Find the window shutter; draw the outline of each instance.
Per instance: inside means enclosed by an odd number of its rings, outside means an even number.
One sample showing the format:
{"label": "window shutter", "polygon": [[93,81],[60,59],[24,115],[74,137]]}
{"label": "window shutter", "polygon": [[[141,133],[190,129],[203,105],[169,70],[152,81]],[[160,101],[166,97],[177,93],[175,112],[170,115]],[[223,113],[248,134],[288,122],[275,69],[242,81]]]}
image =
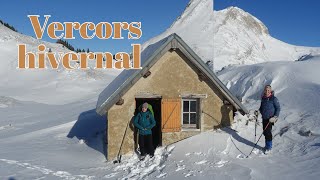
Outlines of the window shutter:
{"label": "window shutter", "polygon": [[181,130],[181,99],[162,99],[162,104],[161,108],[162,120],[161,124],[162,128],[162,132],[180,132]]}

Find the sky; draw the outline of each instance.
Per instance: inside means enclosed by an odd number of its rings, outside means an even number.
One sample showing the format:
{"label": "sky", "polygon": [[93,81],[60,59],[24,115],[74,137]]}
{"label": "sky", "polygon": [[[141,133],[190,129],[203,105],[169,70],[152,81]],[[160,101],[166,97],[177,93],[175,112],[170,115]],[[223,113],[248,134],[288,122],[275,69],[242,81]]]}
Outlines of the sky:
{"label": "sky", "polygon": [[270,35],[280,40],[294,45],[309,46],[320,47],[320,9],[319,11],[320,4],[320,0],[215,0],[214,10],[220,10],[226,8],[230,6],[237,6],[253,15],[263,22],[268,28]]}
{"label": "sky", "polygon": [[[98,51],[115,53],[120,51],[131,52],[131,44],[142,43],[155,36],[160,34],[165,31],[184,10],[190,0],[163,0],[159,1],[139,0],[132,1],[128,0],[114,0],[104,1],[100,0],[82,1],[73,1],[57,0],[53,1],[35,0],[31,1],[19,0],[11,0],[2,3],[0,14],[0,19],[14,26],[21,33],[35,37],[35,34],[27,15],[39,15],[42,17],[39,22],[43,23],[44,19],[43,15],[51,15],[49,23],[55,21],[62,22],[85,22],[87,21],[95,23],[104,22],[142,22],[142,37],[138,40],[127,40],[126,38],[122,40],[101,40],[97,38],[90,40],[85,40],[76,35],[76,40],[68,40],[74,47],[83,49],[90,48],[91,51]],[[232,6],[237,6],[255,16],[263,22],[268,28],[271,35],[276,38],[285,42],[296,45],[320,47],[320,24],[319,22],[320,12],[317,7],[320,7],[320,1],[314,0],[235,0],[214,0],[214,10],[220,10]],[[53,42],[57,41],[50,39],[45,33],[43,40]]]}

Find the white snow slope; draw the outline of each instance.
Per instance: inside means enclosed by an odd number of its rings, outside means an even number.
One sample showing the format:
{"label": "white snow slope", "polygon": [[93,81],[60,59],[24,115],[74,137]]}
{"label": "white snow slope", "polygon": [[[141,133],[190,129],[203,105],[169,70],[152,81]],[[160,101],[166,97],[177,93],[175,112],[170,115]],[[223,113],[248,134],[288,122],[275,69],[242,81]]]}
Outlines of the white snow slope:
{"label": "white snow slope", "polygon": [[[236,132],[228,128],[207,132],[179,142],[168,147],[157,148],[155,157],[151,159],[147,157],[145,161],[139,162],[137,155],[124,155],[120,164],[105,161],[104,152],[106,117],[98,116],[94,110],[99,92],[120,72],[116,71],[97,71],[90,69],[86,71],[81,70],[69,71],[62,69],[58,71],[48,70],[16,70],[17,49],[16,43],[26,43],[29,48],[35,48],[39,43],[44,43],[54,51],[66,51],[61,46],[39,41],[27,36],[16,33],[0,25],[0,148],[0,179],[146,179],[280,179],[318,179],[320,165],[320,112],[320,82],[319,77],[320,57],[314,52],[303,61],[293,61],[297,57],[312,49],[296,47],[281,43],[288,47],[288,54],[284,54],[280,47],[277,51],[268,50],[271,60],[284,60],[273,62],[267,62],[250,65],[239,65],[226,68],[218,73],[219,77],[235,95],[242,97],[244,104],[252,112],[259,107],[262,88],[266,84],[271,84],[281,104],[281,111],[279,120],[273,128],[274,142],[273,152],[269,155],[263,155],[259,149],[265,145],[263,135],[257,147],[250,156],[246,158],[262,131],[261,123],[257,128],[257,138],[254,137],[255,127],[253,120],[253,115],[245,116],[237,115],[232,127]],[[179,20],[174,23],[173,27],[180,27],[179,22],[186,24],[198,16],[197,12],[202,11],[207,7],[209,1],[201,1],[193,0]],[[266,43],[265,47],[275,45],[280,42],[265,35],[266,39],[260,40]],[[232,44],[241,51],[242,45],[230,42],[228,38],[220,38],[226,40],[225,44]],[[206,52],[206,47],[197,45],[199,51]],[[233,10],[241,11],[237,8],[233,8],[216,13],[227,12]],[[225,54],[230,59],[237,54]],[[261,62],[257,60],[243,64],[249,64]],[[237,21],[235,20],[226,22],[231,25]],[[188,40],[191,44],[198,44],[196,37],[193,43]],[[210,59],[209,53],[201,55]],[[228,60],[227,64],[239,64]],[[291,49],[302,49],[296,52]],[[200,14],[206,17],[206,12]],[[222,32],[223,26],[218,30]],[[248,56],[248,62],[252,56]],[[274,42],[266,40],[273,39]]]}
{"label": "white snow slope", "polygon": [[[95,61],[89,61],[88,63],[90,68],[83,70],[79,69],[69,70],[65,69],[60,63],[58,70],[53,70],[47,62],[47,69],[18,69],[18,48],[17,44],[26,44],[26,51],[37,52],[38,45],[43,44],[47,47],[47,51],[51,48],[52,52],[67,52],[71,51],[59,44],[44,42],[21,34],[13,31],[0,24],[0,58],[1,62],[0,67],[0,95],[18,98],[19,100],[32,101],[49,104],[64,104],[73,102],[85,98],[85,96],[96,97],[97,94],[121,72],[118,70],[103,70],[93,69]],[[70,62],[71,66],[79,66],[75,61]]]}

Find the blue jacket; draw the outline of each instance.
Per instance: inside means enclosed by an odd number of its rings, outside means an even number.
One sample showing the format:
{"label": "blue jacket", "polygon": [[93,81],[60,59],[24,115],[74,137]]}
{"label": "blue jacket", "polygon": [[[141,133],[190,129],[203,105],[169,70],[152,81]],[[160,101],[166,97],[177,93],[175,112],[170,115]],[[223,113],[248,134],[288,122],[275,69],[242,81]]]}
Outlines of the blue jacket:
{"label": "blue jacket", "polygon": [[265,120],[269,119],[274,116],[277,116],[278,118],[280,111],[280,105],[277,98],[272,94],[270,97],[267,97],[263,96],[261,100],[261,105],[259,109],[260,112],[262,116],[262,119]]}
{"label": "blue jacket", "polygon": [[139,129],[139,134],[142,135],[148,135],[152,134],[152,132],[151,130],[156,124],[155,120],[151,112],[147,111],[145,112],[139,112],[134,118],[134,126]]}

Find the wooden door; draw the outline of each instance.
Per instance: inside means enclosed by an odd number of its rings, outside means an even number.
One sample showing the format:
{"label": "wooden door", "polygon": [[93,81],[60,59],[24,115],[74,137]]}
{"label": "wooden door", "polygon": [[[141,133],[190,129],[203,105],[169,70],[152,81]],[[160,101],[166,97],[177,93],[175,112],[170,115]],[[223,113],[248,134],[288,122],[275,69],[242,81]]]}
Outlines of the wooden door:
{"label": "wooden door", "polygon": [[162,132],[180,132],[181,130],[181,99],[162,99],[161,105],[161,109],[162,119],[161,124]]}

